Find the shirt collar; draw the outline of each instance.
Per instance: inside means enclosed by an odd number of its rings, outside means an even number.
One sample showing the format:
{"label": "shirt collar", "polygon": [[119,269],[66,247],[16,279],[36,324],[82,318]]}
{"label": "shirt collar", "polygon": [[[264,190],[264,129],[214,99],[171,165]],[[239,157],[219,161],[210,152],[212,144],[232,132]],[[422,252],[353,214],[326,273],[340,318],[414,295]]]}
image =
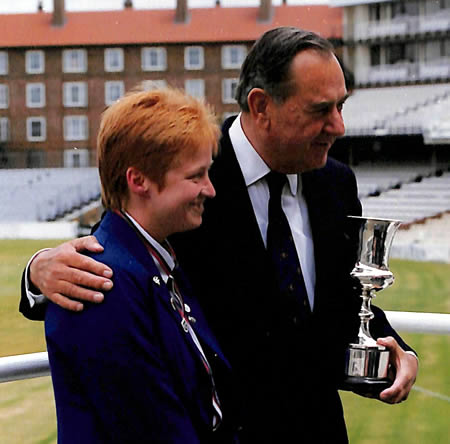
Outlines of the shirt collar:
{"label": "shirt collar", "polygon": [[143,228],[128,212],[125,212],[127,216],[136,228],[142,235],[150,244],[163,258],[171,272],[175,267],[175,261],[171,254]]}
{"label": "shirt collar", "polygon": [[[229,135],[240,167],[247,187],[251,186],[266,176],[270,171],[270,169],[258,153],[253,147],[243,131],[241,123],[241,112],[231,125],[229,131]],[[298,174],[287,174],[290,192],[294,197],[300,190],[301,182]]]}

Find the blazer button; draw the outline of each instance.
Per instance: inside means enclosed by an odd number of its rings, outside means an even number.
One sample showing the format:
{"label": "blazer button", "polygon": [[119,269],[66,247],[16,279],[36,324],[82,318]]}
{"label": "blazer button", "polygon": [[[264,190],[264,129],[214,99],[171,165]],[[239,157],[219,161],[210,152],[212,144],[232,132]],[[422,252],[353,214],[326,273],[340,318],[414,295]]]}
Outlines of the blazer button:
{"label": "blazer button", "polygon": [[270,331],[266,331],[266,336],[267,338],[271,336],[271,332]]}

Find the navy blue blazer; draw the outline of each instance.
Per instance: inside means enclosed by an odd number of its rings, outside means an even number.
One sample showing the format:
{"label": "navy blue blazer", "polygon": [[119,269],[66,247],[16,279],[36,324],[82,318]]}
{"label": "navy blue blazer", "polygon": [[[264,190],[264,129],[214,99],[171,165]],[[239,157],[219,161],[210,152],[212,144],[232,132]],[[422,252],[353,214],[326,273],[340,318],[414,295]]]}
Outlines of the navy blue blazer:
{"label": "navy blue blazer", "polygon": [[[145,246],[131,227],[118,215],[108,212],[95,233],[98,240],[105,247],[104,253],[91,256],[110,266],[114,272],[114,287],[101,305],[90,304],[80,313],[70,312],[50,303],[46,312],[45,329],[56,403],[58,426],[58,442],[62,444],[75,443],[194,443],[235,442],[224,426],[212,433],[212,386],[197,349],[188,333],[183,332],[178,313],[171,307],[169,292]],[[230,367],[208,326],[196,301],[192,297],[184,280],[179,278],[185,302],[189,305],[196,320],[194,327],[213,368],[219,395],[226,397]],[[225,424],[228,414],[224,408]]]}
{"label": "navy blue blazer", "polygon": [[[235,377],[235,413],[242,443],[294,442],[311,443],[346,443],[347,437],[342,407],[338,394],[339,384],[344,375],[344,360],[346,347],[357,338],[361,301],[357,283],[349,276],[356,260],[358,235],[348,223],[347,215],[361,215],[361,205],[358,199],[355,176],[348,167],[330,158],[324,168],[302,174],[303,191],[308,208],[314,243],[316,282],[314,311],[306,322],[300,321],[299,311],[277,293],[276,283],[243,177],[228,134],[233,118],[224,123],[219,153],[209,173],[216,190],[216,198],[206,202],[202,226],[194,231],[177,235],[171,239],[181,264],[195,290],[207,318],[232,366]],[[376,317],[371,326],[374,337],[393,335],[405,349],[410,349],[392,329],[381,310],[374,308]],[[200,269],[197,264],[206,256],[210,259]]]}

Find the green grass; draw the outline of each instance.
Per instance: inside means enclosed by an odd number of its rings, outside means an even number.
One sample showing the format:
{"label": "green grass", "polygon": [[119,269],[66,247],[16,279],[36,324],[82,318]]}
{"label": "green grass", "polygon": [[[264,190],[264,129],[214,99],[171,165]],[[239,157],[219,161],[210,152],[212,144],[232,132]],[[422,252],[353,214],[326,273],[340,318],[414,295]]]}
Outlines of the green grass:
{"label": "green grass", "polygon": [[[46,350],[43,328],[43,323],[28,321],[18,312],[18,308],[20,289],[20,282],[22,271],[33,252],[44,247],[56,245],[61,241],[10,241],[0,240],[0,356],[5,356],[42,351]],[[50,377],[10,382],[0,384],[0,444],[44,444],[56,443],[56,419],[52,387]]]}
{"label": "green grass", "polygon": [[[443,395],[447,400],[417,391],[412,392],[407,402],[393,406],[384,404],[378,401],[366,399],[350,393],[342,393],[351,444],[390,444],[396,443],[421,444],[448,443],[450,434],[450,363],[450,336],[411,334],[403,334],[405,340],[416,349],[420,357],[420,370],[417,385],[431,392]],[[0,323],[0,356],[36,352],[46,350],[42,323],[27,321],[18,312],[21,272],[31,254],[39,248],[56,245],[59,241],[0,241]],[[0,384],[0,444],[56,443],[56,420],[51,381],[49,377]],[[390,267],[396,278],[395,285],[378,294],[375,303],[387,310],[435,312],[450,312],[450,265],[391,260]]]}

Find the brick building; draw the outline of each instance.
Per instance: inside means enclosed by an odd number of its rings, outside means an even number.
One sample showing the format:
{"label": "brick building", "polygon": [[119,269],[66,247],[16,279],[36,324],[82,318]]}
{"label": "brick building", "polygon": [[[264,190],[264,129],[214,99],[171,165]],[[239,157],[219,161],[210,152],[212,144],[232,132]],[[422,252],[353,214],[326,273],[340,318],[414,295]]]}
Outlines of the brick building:
{"label": "brick building", "polygon": [[261,0],[259,7],[224,8],[217,0],[216,7],[189,9],[186,0],[177,0],[176,10],[134,10],[130,0],[125,0],[123,10],[96,12],[66,12],[63,0],[54,0],[54,13],[46,13],[39,7],[35,13],[25,14],[0,15],[0,139],[0,167],[88,166],[95,165],[95,140],[101,112],[111,103],[141,82],[151,81],[183,88],[193,95],[204,98],[213,105],[220,119],[237,111],[234,94],[241,64],[250,46],[265,31],[278,26],[296,26],[312,30],[339,44],[342,31],[342,13],[340,9],[323,6],[289,6],[285,0],[282,5],[275,7],[270,0]]}

